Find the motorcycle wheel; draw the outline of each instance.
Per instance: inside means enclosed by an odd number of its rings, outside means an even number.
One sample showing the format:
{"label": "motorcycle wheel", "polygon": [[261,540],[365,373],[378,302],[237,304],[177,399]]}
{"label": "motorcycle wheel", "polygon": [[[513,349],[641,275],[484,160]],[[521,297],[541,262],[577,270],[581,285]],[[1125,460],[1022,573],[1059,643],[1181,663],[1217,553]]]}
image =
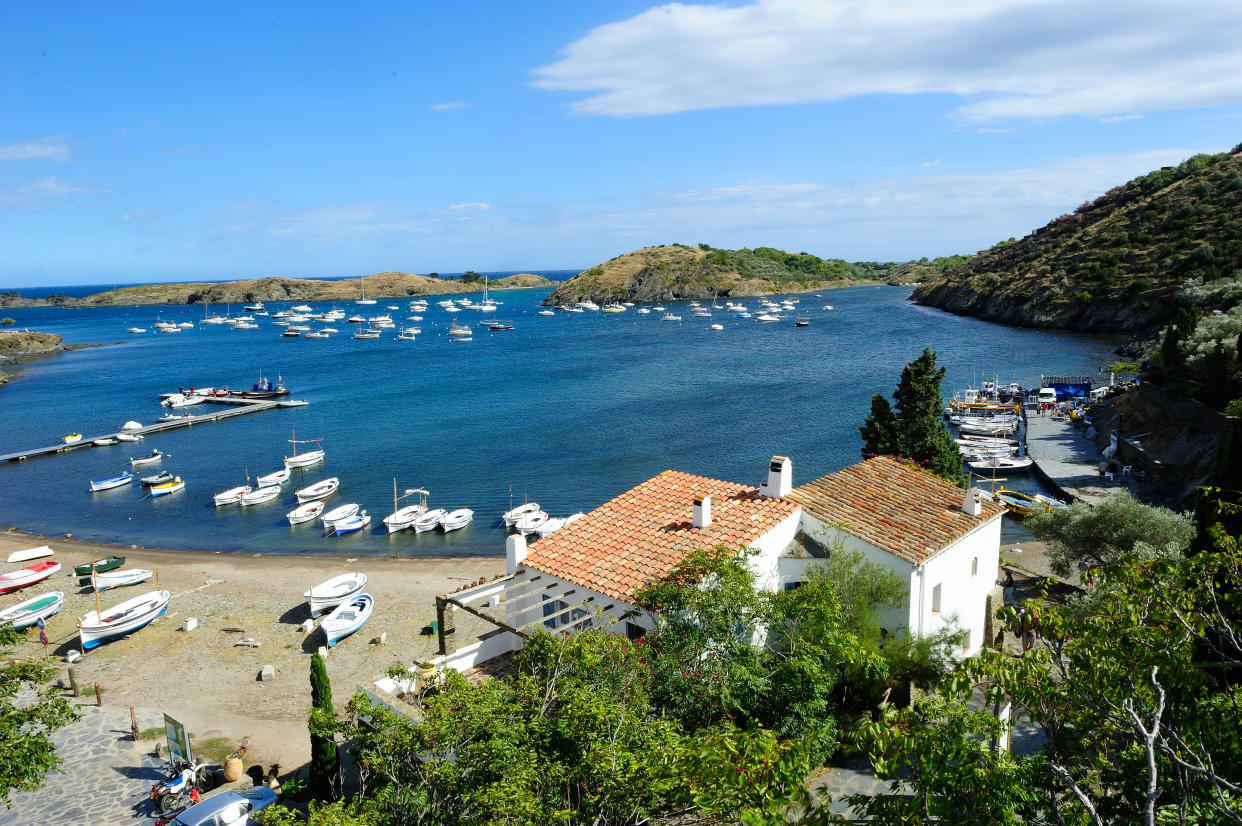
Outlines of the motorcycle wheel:
{"label": "motorcycle wheel", "polygon": [[195,781],[196,787],[203,791],[209,790],[212,784],[213,775],[206,766],[200,766],[196,772]]}
{"label": "motorcycle wheel", "polygon": [[182,799],[182,794],[166,794],[159,799],[159,807],[162,812],[167,813],[171,812],[181,807]]}

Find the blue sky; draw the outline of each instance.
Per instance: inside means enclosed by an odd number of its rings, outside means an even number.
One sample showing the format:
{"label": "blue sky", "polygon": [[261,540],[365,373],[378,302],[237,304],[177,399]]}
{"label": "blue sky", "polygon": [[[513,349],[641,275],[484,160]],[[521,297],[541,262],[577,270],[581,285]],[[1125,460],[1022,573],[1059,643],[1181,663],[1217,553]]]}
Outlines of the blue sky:
{"label": "blue sky", "polygon": [[509,1],[469,3],[9,3],[0,15],[6,43],[0,59],[0,287],[270,276],[346,276],[394,269],[414,272],[583,268],[647,244],[704,242],[723,247],[770,245],[852,260],[900,260],[974,250],[1025,233],[1130,177],[1201,151],[1226,151],[1242,139],[1242,6],[1218,2],[938,0],[768,0],[710,5]]}

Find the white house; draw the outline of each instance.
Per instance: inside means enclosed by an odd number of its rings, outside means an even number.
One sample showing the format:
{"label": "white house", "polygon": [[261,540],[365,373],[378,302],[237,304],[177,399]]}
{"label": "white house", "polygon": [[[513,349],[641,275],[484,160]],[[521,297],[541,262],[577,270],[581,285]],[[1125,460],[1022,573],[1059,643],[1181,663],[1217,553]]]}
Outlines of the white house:
{"label": "white house", "polygon": [[[758,551],[748,559],[758,588],[766,590],[795,587],[806,580],[808,568],[838,541],[891,568],[909,585],[909,599],[889,619],[889,629],[927,635],[953,619],[968,635],[963,651],[972,655],[982,645],[987,596],[994,586],[998,563],[1002,508],[914,466],[880,456],[793,489],[791,461],[778,455],[771,460],[766,481],[755,487],[669,470],[627,491],[551,535],[528,545],[521,535],[507,538],[507,576],[436,598],[441,664],[462,671],[522,646],[524,638],[543,627],[571,632],[598,623],[609,631],[637,638],[655,626],[653,618],[633,604],[634,594],[646,584],[668,575],[692,550],[721,546]],[[458,647],[453,616],[461,610],[482,618],[496,629],[473,643]]]}

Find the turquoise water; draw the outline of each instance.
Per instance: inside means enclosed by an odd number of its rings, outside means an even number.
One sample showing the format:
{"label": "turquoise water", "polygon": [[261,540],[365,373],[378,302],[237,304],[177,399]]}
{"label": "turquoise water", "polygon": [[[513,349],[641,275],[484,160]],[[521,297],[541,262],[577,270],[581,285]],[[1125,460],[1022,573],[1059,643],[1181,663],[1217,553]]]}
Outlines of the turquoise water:
{"label": "turquoise water", "polygon": [[[812,325],[761,324],[718,310],[712,320],[694,319],[685,304],[670,303],[685,321],[665,324],[657,312],[537,316],[546,289],[498,293],[514,331],[488,332],[475,311],[447,315],[432,302],[416,342],[350,339],[353,325],[337,321],[341,333],[328,340],[287,339],[266,322],[254,332],[203,324],[175,335],[128,335],[125,328],[163,319],[201,321],[202,307],[10,310],[18,326],[58,333],[71,343],[103,344],[20,366],[27,377],[0,388],[0,454],[51,444],[70,431],[98,437],[128,420],[152,423],[163,413],[158,394],[193,385],[248,387],[261,375],[279,376],[308,407],[263,412],[151,436],[146,441],[0,465],[0,527],[124,544],[259,553],[436,556],[503,554],[502,514],[512,500],[532,499],[556,516],[590,509],[668,467],[754,485],[761,481],[773,453],[792,457],[796,485],[859,460],[859,428],[875,392],[891,394],[903,366],[930,345],[948,368],[946,392],[994,375],[1034,386],[1041,374],[1096,373],[1110,358],[1111,341],[1086,336],[1009,328],[912,305],[905,287],[859,287],[802,297],[800,308]],[[323,537],[315,523],[290,527],[283,515],[294,506],[292,490],[331,475],[342,482],[330,505],[357,501],[374,516],[369,533]],[[211,494],[280,468],[294,428],[299,438],[320,438],[328,459],[291,480],[280,499],[251,507],[211,508]],[[449,535],[382,534],[381,518],[392,510],[393,477],[401,488],[429,488],[431,507],[472,507],[475,524]],[[171,454],[161,465],[186,479],[186,491],[152,500],[135,486],[90,495],[87,481],[115,476],[152,447]],[[474,324],[474,341],[453,343],[446,335],[451,320]],[[394,303],[398,321],[410,314],[405,300],[341,310],[371,315]]]}

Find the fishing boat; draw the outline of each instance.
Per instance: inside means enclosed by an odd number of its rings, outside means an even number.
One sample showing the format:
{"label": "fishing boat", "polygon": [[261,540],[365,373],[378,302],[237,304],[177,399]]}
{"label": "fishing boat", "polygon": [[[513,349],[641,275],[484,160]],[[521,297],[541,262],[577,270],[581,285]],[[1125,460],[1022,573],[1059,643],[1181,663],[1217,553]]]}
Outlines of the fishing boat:
{"label": "fishing boat", "polygon": [[134,478],[131,472],[125,471],[121,475],[104,480],[94,481],[90,481],[90,491],[93,492],[108,490],[130,484]]}
{"label": "fishing boat", "polygon": [[520,506],[514,507],[507,511],[502,516],[506,527],[514,527],[518,521],[528,514],[537,513],[541,511],[540,505],[535,502],[527,502]]}
{"label": "fishing boat", "polygon": [[278,486],[290,480],[291,472],[287,466],[278,471],[257,477],[256,483],[259,488],[265,487]]}
{"label": "fishing boat", "polygon": [[329,338],[329,334],[326,331],[320,330],[321,331],[307,332],[304,337],[308,339],[325,339]]}
{"label": "fishing boat", "polygon": [[1006,474],[1024,472],[1033,464],[1033,460],[1028,457],[996,456],[986,456],[976,460],[966,462],[972,471],[981,475],[998,474]]}
{"label": "fishing boat", "polygon": [[314,501],[301,505],[287,514],[290,525],[294,525],[312,521],[317,518],[323,511],[326,505],[321,501]]}
{"label": "fishing boat", "polygon": [[149,569],[128,569],[95,574],[91,583],[96,591],[104,591],[112,588],[129,586],[141,583],[149,579],[155,573]]}
{"label": "fishing boat", "polygon": [[238,486],[213,495],[213,505],[218,508],[231,504],[240,503],[244,495],[252,491],[251,485],[247,484],[242,486]]}
{"label": "fishing boat", "polygon": [[396,338],[403,341],[415,341],[417,332],[415,328],[405,329],[407,328],[402,328]]}
{"label": "fishing boat", "polygon": [[1001,488],[993,493],[994,497],[1011,512],[1020,516],[1025,516],[1035,512],[1042,512],[1048,509],[1046,503],[1041,502],[1032,495],[1017,491]]}
{"label": "fishing boat", "polygon": [[368,594],[361,594],[339,605],[322,621],[321,625],[329,647],[359,630],[369,619],[374,609],[374,599]]}
{"label": "fishing boat", "polygon": [[103,611],[98,610],[90,612],[78,620],[79,634],[83,649],[88,650],[108,641],[122,637],[142,628],[166,612],[172,594],[166,590],[148,592]]}
{"label": "fishing boat", "polygon": [[154,497],[171,494],[180,491],[184,489],[185,485],[184,481],[178,476],[174,476],[172,481],[152,486],[149,488],[150,496]]}
{"label": "fishing boat", "polygon": [[339,479],[336,477],[331,477],[294,492],[299,503],[302,504],[318,499],[323,499],[335,493],[339,487]]}
{"label": "fishing boat", "polygon": [[112,446],[118,444],[118,440],[113,437],[104,437],[93,440],[92,444],[96,446]]}
{"label": "fishing boat", "polygon": [[433,510],[428,510],[415,519],[412,526],[417,534],[431,531],[438,527],[443,518],[447,515],[447,511],[441,507]]}
{"label": "fishing boat", "polygon": [[[393,482],[393,502],[394,512],[383,519],[389,533],[393,533],[411,527],[419,516],[427,510],[426,502],[429,492],[423,488],[407,489],[401,497],[397,496],[396,478]],[[419,495],[419,503],[400,508],[398,506],[399,501],[413,495]]]}
{"label": "fishing boat", "polygon": [[74,575],[86,580],[78,583],[81,585],[87,585],[92,572],[97,573],[114,570],[124,565],[127,557],[119,556],[109,556],[90,562],[74,566]]}
{"label": "fishing boat", "polygon": [[336,537],[361,530],[370,524],[371,518],[364,509],[357,514],[333,523],[333,527]]}
{"label": "fishing boat", "polygon": [[678,322],[682,320],[682,317],[671,312],[665,312],[661,319],[662,321],[667,322]]}
{"label": "fishing boat", "polygon": [[28,599],[0,612],[0,628],[8,628],[14,630],[20,630],[34,625],[41,619],[45,619],[59,612],[63,608],[64,592],[54,591]]}
{"label": "fishing boat", "polygon": [[798,315],[795,319],[795,327],[808,327],[810,322],[809,318]]}
{"label": "fishing boat", "polygon": [[451,340],[463,341],[472,340],[472,329],[467,325],[461,325],[453,323],[450,327],[448,334]]}
{"label": "fishing boat", "polygon": [[298,455],[296,444],[302,443],[312,443],[319,444],[321,440],[316,439],[304,440],[296,440],[296,431],[293,431],[293,438],[289,440],[293,447],[293,456],[283,458],[286,469],[296,467],[306,467],[324,461],[325,452],[321,447]]}
{"label": "fishing boat", "polygon": [[473,519],[473,510],[462,508],[446,513],[440,521],[439,526],[442,531],[446,533],[460,529],[471,523]]}
{"label": "fishing boat", "polygon": [[498,331],[513,330],[515,325],[510,321],[491,320],[488,324],[489,331]]}
{"label": "fishing boat", "polygon": [[131,458],[130,462],[131,466],[137,466],[145,464],[148,464],[160,461],[164,455],[158,449],[154,449],[151,454],[141,457]]}
{"label": "fishing boat", "polygon": [[381,337],[381,331],[377,329],[364,328],[359,330],[352,335],[353,339],[365,340],[378,339]]}
{"label": "fishing boat", "polygon": [[46,545],[33,548],[15,551],[9,554],[6,562],[13,563],[33,560],[54,555],[54,550]]}
{"label": "fishing boat", "polygon": [[61,441],[66,444],[71,444],[80,441],[83,437],[81,433],[73,433],[62,437]]}
{"label": "fishing boat", "polygon": [[339,605],[362,593],[367,583],[367,574],[354,572],[339,575],[314,586],[304,593],[308,601],[312,617],[317,617],[326,610]]}
{"label": "fishing boat", "polygon": [[170,471],[162,471],[157,474],[141,478],[140,481],[143,486],[150,487],[172,481],[175,477]]}
{"label": "fishing boat", "polygon": [[280,485],[270,485],[256,488],[243,494],[240,500],[240,505],[243,507],[253,506],[279,497],[281,493]]}
{"label": "fishing boat", "polygon": [[60,570],[61,566],[59,562],[45,560],[22,568],[0,574],[0,594],[12,592],[29,586],[49,578]]}
{"label": "fishing boat", "polygon": [[523,535],[526,536],[536,532],[548,521],[549,515],[543,511],[538,511],[525,514],[516,522],[514,526],[517,531]]}
{"label": "fishing boat", "polygon": [[325,513],[322,518],[325,528],[330,528],[334,527],[335,523],[351,518],[358,514],[361,509],[361,505],[354,503],[350,503],[341,505]]}

